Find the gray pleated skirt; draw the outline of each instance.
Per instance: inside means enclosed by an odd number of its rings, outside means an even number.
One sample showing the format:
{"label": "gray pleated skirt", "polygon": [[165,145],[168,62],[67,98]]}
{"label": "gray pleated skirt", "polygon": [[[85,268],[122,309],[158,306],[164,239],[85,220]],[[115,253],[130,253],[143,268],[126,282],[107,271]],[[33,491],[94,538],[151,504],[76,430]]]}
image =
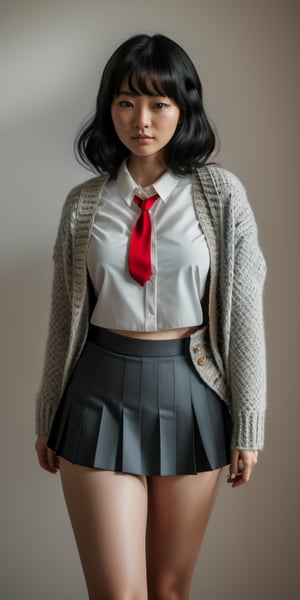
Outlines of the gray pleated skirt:
{"label": "gray pleated skirt", "polygon": [[189,353],[189,339],[154,341],[134,339],[112,333],[104,329],[92,327],[90,334],[80,358],[72,374],[55,416],[47,445],[59,455],[74,463],[94,468],[151,476],[163,476],[191,474],[217,469],[230,463],[231,420],[226,405],[201,379],[193,366]]}

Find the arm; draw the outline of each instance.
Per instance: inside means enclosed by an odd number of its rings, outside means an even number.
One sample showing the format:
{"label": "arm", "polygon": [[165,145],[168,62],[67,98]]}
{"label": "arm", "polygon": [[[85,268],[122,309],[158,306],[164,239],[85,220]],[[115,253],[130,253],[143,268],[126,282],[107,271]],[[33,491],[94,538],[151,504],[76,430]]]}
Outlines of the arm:
{"label": "arm", "polygon": [[237,221],[235,240],[235,253],[233,281],[232,307],[229,362],[232,404],[235,420],[232,448],[246,450],[261,450],[263,446],[265,409],[266,405],[266,369],[263,312],[263,288],[265,277],[265,263],[258,243],[256,226],[252,212],[248,204],[244,203],[241,217]]}
{"label": "arm", "polygon": [[229,481],[235,487],[247,482],[257,462],[258,454],[257,450],[263,449],[264,422],[266,403],[266,369],[263,312],[263,287],[266,273],[265,264],[258,242],[256,223],[242,187],[241,202],[237,208],[237,219],[235,241],[234,279],[233,286],[231,331],[229,364],[234,418],[234,426],[232,448],[232,457]]}
{"label": "arm", "polygon": [[72,208],[73,202],[69,202],[68,197],[63,210],[53,254],[54,270],[49,327],[41,384],[36,401],[36,431],[38,435],[35,447],[37,452],[40,465],[51,473],[55,473],[58,466],[58,461],[54,452],[47,448],[48,434],[55,410],[61,396],[66,358],[68,351],[72,315],[71,292],[70,287],[72,279],[72,257],[71,226]]}
{"label": "arm", "polygon": [[55,409],[60,399],[66,355],[68,350],[72,313],[71,300],[68,287],[68,256],[65,257],[66,248],[65,237],[65,215],[63,213],[53,254],[54,264],[54,271],[48,336],[47,340],[43,371],[40,389],[37,396],[36,409],[36,432],[40,435],[47,435],[49,431]]}

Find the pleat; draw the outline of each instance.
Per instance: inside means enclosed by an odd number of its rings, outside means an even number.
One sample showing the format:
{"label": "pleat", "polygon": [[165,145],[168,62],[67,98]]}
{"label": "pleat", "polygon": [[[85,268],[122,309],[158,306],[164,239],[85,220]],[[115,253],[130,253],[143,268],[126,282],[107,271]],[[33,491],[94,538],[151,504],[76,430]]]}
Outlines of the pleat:
{"label": "pleat", "polygon": [[48,446],[54,450],[58,455],[62,455],[73,463],[76,461],[76,450],[78,438],[82,426],[84,403],[76,401],[77,399],[70,384],[69,385],[57,411],[52,427],[48,441]]}
{"label": "pleat", "polygon": [[58,453],[61,452],[61,449],[65,440],[65,435],[67,426],[69,411],[66,405],[65,399],[62,399],[59,405],[53,421],[48,439],[48,445],[53,451]]}
{"label": "pleat", "polygon": [[177,423],[174,377],[175,370],[173,357],[168,358],[161,358],[158,364],[158,415],[159,437],[159,469],[160,475],[166,475],[172,473],[176,473],[177,454],[176,449],[176,421]]}
{"label": "pleat", "polygon": [[[73,438],[73,457],[72,462],[83,465],[87,464],[88,459],[94,465],[95,447],[95,440],[97,440],[97,434],[101,420],[103,409],[103,407],[98,405],[97,411],[93,409],[93,398],[90,396],[83,406],[80,424],[77,428],[77,433],[76,437],[71,435],[70,440],[71,444]],[[72,450],[69,450],[66,442],[64,451],[71,454]],[[73,417],[74,428],[76,432],[75,418],[75,414]]]}
{"label": "pleat", "polygon": [[157,394],[158,390],[158,368],[157,359],[143,359],[141,364],[140,397],[143,408],[141,416],[141,462],[142,472],[156,475],[160,475],[160,444],[159,425],[158,402]]}
{"label": "pleat", "polygon": [[176,360],[176,367],[174,371],[175,396],[177,420],[176,435],[176,441],[177,455],[176,468],[178,473],[197,473],[194,443],[194,417],[192,407],[191,389],[190,380],[190,370],[187,366],[187,359],[183,357]]}
{"label": "pleat", "polygon": [[222,403],[215,393],[206,385],[198,379],[196,374],[191,373],[191,383],[192,399],[195,417],[195,421],[201,441],[211,469],[214,470],[228,463],[227,437],[224,425],[224,421]]}
{"label": "pleat", "polygon": [[[68,457],[74,455],[74,436],[77,437],[77,433],[81,423],[83,406],[81,402],[76,401],[77,397],[80,396],[80,374],[78,378],[78,371],[84,370],[85,364],[85,355],[88,350],[85,348],[79,362],[75,368],[71,377],[66,387],[63,397],[62,397],[55,415],[48,440],[48,446],[58,454],[62,454],[62,449],[67,448],[68,453]],[[73,408],[76,407],[75,413]]]}
{"label": "pleat", "polygon": [[140,359],[128,358],[125,363],[122,398],[122,465],[122,471],[127,472],[142,472],[141,449],[141,406],[140,395],[142,362]]}
{"label": "pleat", "polygon": [[116,419],[108,408],[106,404],[103,403],[101,409],[101,418],[95,432],[96,445],[94,451],[94,467],[110,470],[120,470],[120,462],[122,438],[121,415],[122,411],[120,406],[120,417]]}

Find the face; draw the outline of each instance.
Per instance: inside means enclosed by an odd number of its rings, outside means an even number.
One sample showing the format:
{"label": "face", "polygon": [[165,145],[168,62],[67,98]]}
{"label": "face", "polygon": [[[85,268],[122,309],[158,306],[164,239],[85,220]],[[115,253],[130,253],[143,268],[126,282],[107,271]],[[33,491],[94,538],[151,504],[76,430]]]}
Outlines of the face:
{"label": "face", "polygon": [[[180,117],[180,110],[176,103],[166,96],[151,95],[136,95],[130,90],[126,81],[122,84],[120,92],[113,100],[111,110],[112,119],[115,130],[120,140],[128,149],[132,155],[143,157],[156,156],[164,152],[163,150],[175,133]],[[157,94],[154,89],[152,93]]]}

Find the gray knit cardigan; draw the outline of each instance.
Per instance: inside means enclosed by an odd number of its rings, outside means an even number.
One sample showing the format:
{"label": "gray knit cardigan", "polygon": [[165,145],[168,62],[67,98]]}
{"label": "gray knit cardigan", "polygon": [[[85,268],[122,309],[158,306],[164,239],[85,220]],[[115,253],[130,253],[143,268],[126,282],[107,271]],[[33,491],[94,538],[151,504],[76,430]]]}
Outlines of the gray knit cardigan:
{"label": "gray knit cardigan", "polygon": [[[262,296],[265,273],[265,262],[258,244],[256,223],[243,186],[233,174],[217,166],[207,165],[193,175],[193,196],[196,213],[209,248],[211,265],[210,271],[208,303],[208,324],[190,336],[190,352],[193,364],[201,377],[227,404],[233,420],[232,448],[245,449],[263,449],[266,386],[265,367],[265,353]],[[49,331],[41,386],[37,397],[36,430],[39,435],[47,435],[56,409],[67,382],[85,344],[91,311],[95,300],[87,274],[86,257],[94,219],[102,189],[108,179],[99,176],[82,183],[70,192],[64,205],[54,250],[54,274]]]}

